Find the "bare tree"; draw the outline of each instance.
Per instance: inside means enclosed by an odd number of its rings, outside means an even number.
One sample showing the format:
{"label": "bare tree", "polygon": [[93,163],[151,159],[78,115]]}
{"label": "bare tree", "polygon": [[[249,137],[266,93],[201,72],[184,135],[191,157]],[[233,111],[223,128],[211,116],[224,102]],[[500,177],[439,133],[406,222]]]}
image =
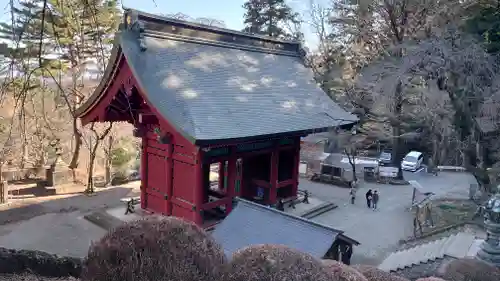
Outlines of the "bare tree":
{"label": "bare tree", "polygon": [[356,167],[358,154],[359,150],[363,149],[365,144],[366,139],[366,135],[360,134],[357,132],[357,128],[353,128],[352,130],[337,130],[332,136],[331,140],[337,142],[336,146],[337,145],[343,153],[347,156],[353,175],[352,181],[357,183],[357,172]]}
{"label": "bare tree", "polygon": [[[480,168],[476,147],[480,142],[475,119],[480,114],[481,104],[494,93],[493,83],[498,76],[497,67],[493,58],[472,38],[451,27],[439,36],[432,36],[417,43],[409,42],[402,45],[405,53],[404,57],[391,57],[377,65],[373,65],[373,70],[371,77],[375,81],[371,87],[381,98],[383,93],[392,93],[391,88],[397,93],[404,93],[404,111],[390,112],[389,119],[399,119],[399,123],[407,117],[406,112],[415,113],[414,109],[427,110],[430,102],[437,103],[435,95],[440,95],[444,102],[432,111],[425,121],[429,124],[429,118],[435,118],[444,122],[443,127],[439,128],[436,124],[432,124],[435,133],[442,131],[445,137],[450,136],[450,126],[454,129],[458,143],[463,146],[465,159],[464,164],[475,176],[482,186],[489,186],[489,181],[484,170]],[[411,120],[420,120],[414,116]],[[388,103],[384,100],[381,104]],[[400,112],[405,115],[396,114]]]}
{"label": "bare tree", "polygon": [[91,133],[90,141],[88,144],[90,153],[90,157],[87,175],[87,187],[85,193],[94,193],[94,179],[93,181],[94,173],[94,167],[97,151],[100,146],[102,141],[106,138],[111,131],[113,124],[111,121],[104,129],[99,132],[96,127],[96,123],[92,123],[89,129]]}
{"label": "bare tree", "polygon": [[114,136],[109,134],[107,143],[105,144],[103,148],[105,155],[105,184],[108,185],[111,183],[111,178],[112,158],[112,152],[115,140]]}

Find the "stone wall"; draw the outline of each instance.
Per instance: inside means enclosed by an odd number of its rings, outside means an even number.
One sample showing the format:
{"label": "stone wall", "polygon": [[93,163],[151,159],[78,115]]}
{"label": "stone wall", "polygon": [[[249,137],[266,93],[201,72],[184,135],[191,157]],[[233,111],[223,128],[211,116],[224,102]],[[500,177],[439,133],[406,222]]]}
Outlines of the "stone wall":
{"label": "stone wall", "polygon": [[39,251],[23,250],[15,250],[3,248],[0,247],[0,274],[20,274],[28,272],[41,276],[50,277],[64,277],[68,276],[79,277],[81,273],[81,266],[82,262],[79,258],[63,257]]}

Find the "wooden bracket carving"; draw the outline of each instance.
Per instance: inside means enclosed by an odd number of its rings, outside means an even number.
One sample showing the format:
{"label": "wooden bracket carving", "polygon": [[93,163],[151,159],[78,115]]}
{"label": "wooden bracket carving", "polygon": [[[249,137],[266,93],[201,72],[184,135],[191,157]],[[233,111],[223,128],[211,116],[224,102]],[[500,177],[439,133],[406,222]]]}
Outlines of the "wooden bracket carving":
{"label": "wooden bracket carving", "polygon": [[129,76],[123,79],[122,84],[122,88],[124,92],[128,96],[130,97],[132,94],[132,90],[135,86],[135,81],[133,76],[131,75],[129,75]]}
{"label": "wooden bracket carving", "polygon": [[128,30],[138,33],[137,34],[140,50],[143,52],[147,50],[147,46],[144,37],[144,33],[145,29],[144,27],[144,23],[139,20],[137,11],[133,10],[129,10],[126,14],[125,19],[125,25]]}
{"label": "wooden bracket carving", "polygon": [[163,133],[159,127],[156,127],[154,130],[154,131],[157,136],[157,141],[161,144],[168,144],[172,143],[172,134],[168,132],[164,133]]}

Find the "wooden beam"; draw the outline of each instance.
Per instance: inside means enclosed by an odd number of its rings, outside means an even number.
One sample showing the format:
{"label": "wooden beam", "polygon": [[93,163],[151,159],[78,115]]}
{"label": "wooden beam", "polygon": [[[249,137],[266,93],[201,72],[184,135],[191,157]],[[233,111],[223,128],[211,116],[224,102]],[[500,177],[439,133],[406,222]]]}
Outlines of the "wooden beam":
{"label": "wooden beam", "polygon": [[232,203],[232,198],[227,197],[214,201],[202,204],[201,210],[209,210],[222,205],[227,205],[228,203]]}
{"label": "wooden beam", "polygon": [[144,124],[156,124],[158,123],[158,119],[154,114],[150,113],[139,113],[139,123]]}
{"label": "wooden beam", "polygon": [[250,180],[256,185],[260,187],[269,188],[271,188],[271,183],[268,182],[263,180],[255,179]]}

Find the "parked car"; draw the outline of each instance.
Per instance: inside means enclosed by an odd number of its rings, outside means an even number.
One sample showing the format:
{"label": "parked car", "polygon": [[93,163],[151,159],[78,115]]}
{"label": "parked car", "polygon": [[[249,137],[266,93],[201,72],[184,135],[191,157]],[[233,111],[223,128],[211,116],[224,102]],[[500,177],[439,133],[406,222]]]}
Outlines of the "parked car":
{"label": "parked car", "polygon": [[404,170],[411,171],[417,171],[422,165],[423,159],[423,155],[421,152],[415,151],[410,151],[403,159],[401,168]]}
{"label": "parked car", "polygon": [[379,156],[378,159],[379,165],[382,166],[388,165],[392,163],[392,153],[389,151],[382,151]]}

